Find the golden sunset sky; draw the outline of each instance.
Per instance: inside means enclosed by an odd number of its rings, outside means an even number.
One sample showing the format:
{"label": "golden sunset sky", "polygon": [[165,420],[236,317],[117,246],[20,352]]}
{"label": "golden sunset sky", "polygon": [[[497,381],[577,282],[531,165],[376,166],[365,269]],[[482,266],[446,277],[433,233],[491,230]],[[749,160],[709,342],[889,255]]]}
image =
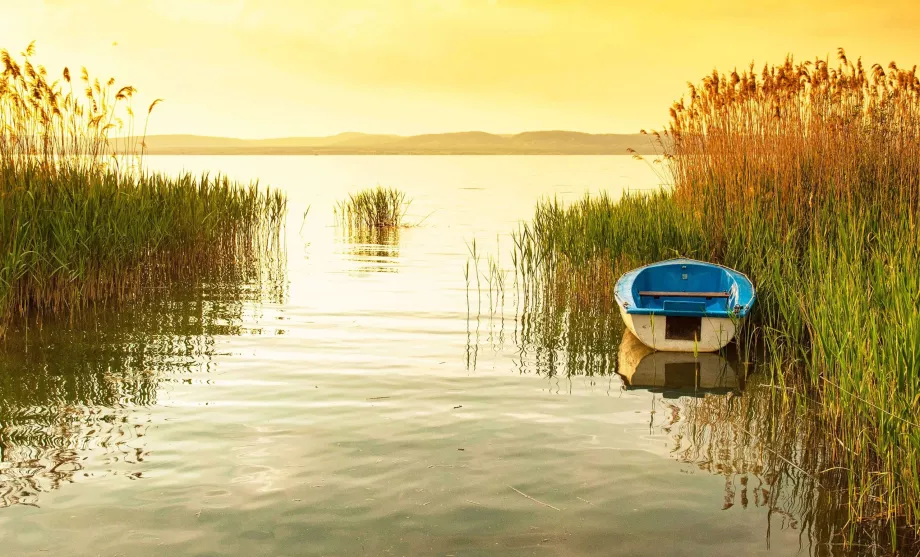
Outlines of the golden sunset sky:
{"label": "golden sunset sky", "polygon": [[346,131],[408,134],[474,130],[502,133],[548,129],[566,129],[591,132],[631,132],[664,125],[670,103],[685,92],[687,80],[696,81],[711,70],[781,61],[788,52],[799,58],[833,55],[839,46],[871,63],[895,60],[906,67],[920,62],[920,0],[784,0],[761,2],[710,0],[117,0],[0,0],[0,45],[18,53],[34,38],[38,51],[35,59],[57,74],[64,65],[88,67],[91,73],[138,86],[140,102],[165,97],[151,122],[150,133],[187,133],[254,138],[301,135],[326,135]]}

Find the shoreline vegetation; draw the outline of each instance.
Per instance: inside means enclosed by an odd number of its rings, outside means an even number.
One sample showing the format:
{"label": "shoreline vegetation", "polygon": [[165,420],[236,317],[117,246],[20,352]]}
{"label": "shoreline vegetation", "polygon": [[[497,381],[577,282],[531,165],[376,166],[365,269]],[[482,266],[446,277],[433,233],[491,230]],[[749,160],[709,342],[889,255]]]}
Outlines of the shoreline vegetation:
{"label": "shoreline vegetation", "polygon": [[[0,306],[0,338],[16,318],[39,322],[49,315],[68,314],[85,307],[118,303],[143,296],[148,291],[182,281],[219,280],[220,276],[247,274],[268,251],[276,249],[287,203],[282,193],[254,184],[240,185],[223,176],[168,176],[143,169],[144,135],[134,135],[133,86],[117,87],[113,78],[105,82],[91,78],[84,67],[77,78],[66,67],[57,79],[31,60],[35,48],[31,44],[18,61],[5,50],[0,51],[4,71],[0,75],[0,116],[5,130],[0,135]],[[126,132],[137,140],[112,142],[110,134]],[[147,117],[159,101],[154,101],[147,110]]]}
{"label": "shoreline vegetation", "polygon": [[813,479],[822,492],[836,494],[850,517],[825,534],[827,544],[872,545],[891,552],[915,544],[920,536],[920,291],[920,84],[916,70],[851,61],[841,49],[836,64],[825,59],[798,63],[789,58],[779,65],[708,76],[671,108],[668,130],[649,134],[661,144],[660,155],[650,162],[670,188],[655,194],[628,194],[617,202],[605,195],[586,198],[565,208],[555,200],[540,201],[533,219],[514,234],[515,283],[526,301],[575,318],[583,305],[595,314],[617,311],[611,294],[616,277],[635,266],[681,255],[721,263],[746,273],[754,281],[759,300],[740,341],[747,362],[759,353],[782,412],[811,416],[818,425],[794,452],[817,458]]}

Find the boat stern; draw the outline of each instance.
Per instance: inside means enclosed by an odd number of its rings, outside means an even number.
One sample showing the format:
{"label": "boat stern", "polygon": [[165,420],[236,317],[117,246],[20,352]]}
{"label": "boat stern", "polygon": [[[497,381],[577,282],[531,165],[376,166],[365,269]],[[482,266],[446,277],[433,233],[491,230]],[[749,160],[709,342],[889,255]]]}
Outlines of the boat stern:
{"label": "boat stern", "polygon": [[629,314],[621,305],[621,314],[627,328],[645,345],[655,350],[671,352],[713,352],[722,350],[734,337],[742,321],[725,318],[669,316],[650,314]]}

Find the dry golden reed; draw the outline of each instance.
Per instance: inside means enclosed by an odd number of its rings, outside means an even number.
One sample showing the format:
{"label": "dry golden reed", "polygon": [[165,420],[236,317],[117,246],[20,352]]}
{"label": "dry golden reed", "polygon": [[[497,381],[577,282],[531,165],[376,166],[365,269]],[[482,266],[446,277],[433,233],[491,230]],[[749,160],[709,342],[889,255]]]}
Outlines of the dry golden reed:
{"label": "dry golden reed", "polygon": [[[893,61],[885,71],[879,64],[866,69],[860,60],[850,61],[841,49],[837,68],[825,60],[796,63],[789,57],[782,65],[763,68],[758,74],[753,68],[725,75],[714,72],[697,86],[690,85],[688,97],[672,105],[668,137],[672,140],[666,154],[679,199],[708,215],[721,214],[740,206],[755,206],[764,211],[780,233],[800,234],[812,232],[825,208],[840,211],[856,208],[884,209],[893,219],[903,217],[914,227],[920,206],[920,81],[916,68],[900,69]],[[721,230],[722,220],[711,222]]]}
{"label": "dry golden reed", "polygon": [[860,60],[850,61],[841,49],[836,67],[824,60],[796,64],[789,58],[780,66],[708,77],[672,108],[667,155],[674,182],[674,200],[708,226],[710,252],[715,257],[752,274],[761,293],[760,319],[766,327],[766,340],[779,364],[777,372],[808,395],[817,396],[842,468],[848,471],[849,504],[855,520],[887,520],[920,531],[920,424],[915,414],[920,402],[920,252],[920,81],[915,67],[903,69],[894,64],[865,68]]}

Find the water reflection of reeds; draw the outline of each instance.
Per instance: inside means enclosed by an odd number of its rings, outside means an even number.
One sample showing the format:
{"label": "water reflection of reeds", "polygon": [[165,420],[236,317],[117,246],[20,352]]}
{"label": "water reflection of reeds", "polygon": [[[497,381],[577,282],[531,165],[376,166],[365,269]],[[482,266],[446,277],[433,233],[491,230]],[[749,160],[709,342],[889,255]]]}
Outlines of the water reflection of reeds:
{"label": "water reflection of reeds", "polygon": [[[725,478],[723,510],[755,508],[766,510],[765,537],[780,528],[801,531],[802,547],[811,555],[887,554],[891,547],[911,547],[910,528],[878,517],[865,519],[854,525],[849,512],[848,474],[844,450],[824,424],[819,407],[770,382],[772,362],[751,362],[754,351],[731,344],[725,352],[710,354],[668,354],[650,350],[625,331],[612,295],[615,279],[611,266],[599,263],[579,269],[569,268],[563,259],[554,265],[555,273],[538,281],[518,285],[508,297],[515,313],[513,338],[520,371],[548,377],[603,376],[617,377],[623,390],[641,389],[651,391],[656,402],[655,432],[668,436],[671,456],[678,462]],[[496,318],[499,308],[492,307],[487,315],[470,315],[471,329]]]}
{"label": "water reflection of reeds", "polygon": [[909,530],[878,517],[853,525],[848,512],[849,499],[847,471],[840,466],[841,448],[828,442],[829,434],[819,418],[820,409],[813,404],[804,406],[769,383],[751,382],[742,396],[684,397],[674,401],[661,401],[668,417],[662,428],[674,442],[670,453],[676,460],[725,478],[724,509],[753,506],[767,509],[766,536],[776,527],[800,530],[803,544],[811,555],[821,556],[863,554],[887,554],[892,546],[909,550],[912,543]]}
{"label": "water reflection of reeds", "polygon": [[0,508],[20,504],[38,505],[40,494],[81,479],[98,475],[123,475],[131,479],[143,477],[140,465],[148,456],[145,436],[150,417],[143,409],[155,404],[163,383],[193,372],[208,372],[218,351],[215,337],[240,334],[247,309],[262,302],[279,302],[285,297],[284,254],[273,251],[240,258],[215,255],[201,281],[149,292],[134,303],[115,308],[100,307],[75,314],[69,319],[46,318],[41,327],[11,330],[0,346]]}
{"label": "water reflection of reeds", "polygon": [[[528,371],[528,367],[537,373],[550,377],[558,375],[571,376],[577,375],[598,376],[610,375],[617,370],[617,352],[624,328],[613,299],[612,286],[615,279],[609,266],[599,263],[588,266],[586,272],[576,272],[566,265],[558,265],[551,278],[538,287],[525,283],[517,292],[519,327],[514,331],[523,371]],[[530,362],[532,366],[525,366],[523,362]]]}
{"label": "water reflection of reeds", "polygon": [[356,264],[355,270],[358,274],[375,273],[395,273],[399,270],[398,266],[400,254],[400,229],[391,227],[385,228],[369,228],[339,227],[339,240],[342,246],[342,252],[348,260]]}
{"label": "water reflection of reeds", "polygon": [[[47,406],[32,412],[23,408],[1,408],[0,415],[3,425],[0,429],[0,508],[16,505],[38,505],[40,494],[60,488],[63,484],[72,483],[82,476],[92,476],[100,470],[109,475],[123,475],[132,479],[142,477],[142,471],[133,469],[148,456],[143,438],[146,434],[147,420],[136,412],[121,408],[96,408],[77,403],[58,406]],[[88,455],[92,455],[93,463],[87,464]]]}

